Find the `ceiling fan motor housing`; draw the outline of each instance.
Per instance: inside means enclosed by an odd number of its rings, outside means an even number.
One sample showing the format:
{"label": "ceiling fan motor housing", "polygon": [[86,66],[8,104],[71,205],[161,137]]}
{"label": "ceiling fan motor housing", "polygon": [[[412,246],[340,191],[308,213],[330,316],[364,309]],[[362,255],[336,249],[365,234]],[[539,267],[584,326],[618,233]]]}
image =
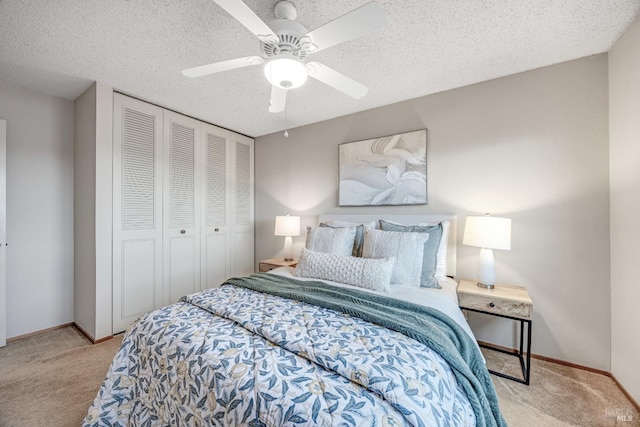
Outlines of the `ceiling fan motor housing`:
{"label": "ceiling fan motor housing", "polygon": [[269,23],[269,26],[278,37],[277,43],[275,40],[261,41],[261,49],[267,58],[279,55],[280,53],[287,52],[297,57],[302,60],[310,53],[314,51],[313,45],[308,37],[303,36],[309,31],[303,26],[297,22],[286,19],[278,19]]}
{"label": "ceiling fan motor housing", "polygon": [[264,68],[265,76],[270,83],[283,89],[292,89],[300,86],[306,81],[307,73],[303,61],[312,50],[313,46],[309,37],[303,36],[309,32],[304,26],[294,21],[297,15],[295,7],[290,1],[282,0],[275,5],[276,20],[270,22],[269,26],[277,36],[279,40],[271,39],[261,39],[261,49],[269,60]]}

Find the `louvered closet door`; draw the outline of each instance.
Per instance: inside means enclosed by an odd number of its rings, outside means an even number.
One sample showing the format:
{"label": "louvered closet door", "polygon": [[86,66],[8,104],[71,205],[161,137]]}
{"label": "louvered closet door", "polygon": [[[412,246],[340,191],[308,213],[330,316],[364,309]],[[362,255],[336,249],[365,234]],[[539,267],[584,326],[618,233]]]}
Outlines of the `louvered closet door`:
{"label": "louvered closet door", "polygon": [[163,109],[121,95],[114,94],[113,193],[113,333],[122,332],[140,315],[162,305],[162,207]]}
{"label": "louvered closet door", "polygon": [[230,132],[207,124],[202,124],[204,170],[203,191],[201,239],[201,264],[202,268],[201,285],[202,289],[217,287],[231,276],[230,237],[230,187],[231,183],[228,175],[230,160]]}
{"label": "louvered closet door", "polygon": [[252,139],[232,133],[232,162],[232,202],[233,214],[232,253],[233,261],[232,274],[238,276],[250,275],[255,271],[254,256],[254,144]]}
{"label": "louvered closet door", "polygon": [[200,290],[200,186],[201,156],[198,155],[200,150],[200,122],[178,114],[165,110],[164,131],[165,142],[164,157],[165,165],[163,214],[164,255],[163,259],[164,279],[164,304],[176,302],[183,296]]}

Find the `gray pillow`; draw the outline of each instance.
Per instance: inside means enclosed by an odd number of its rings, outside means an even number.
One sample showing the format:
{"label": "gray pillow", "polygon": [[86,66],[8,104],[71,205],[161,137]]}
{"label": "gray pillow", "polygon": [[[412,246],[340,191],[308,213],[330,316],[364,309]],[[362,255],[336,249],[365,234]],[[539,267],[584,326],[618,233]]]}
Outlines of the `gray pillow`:
{"label": "gray pillow", "polygon": [[362,249],[364,241],[364,225],[344,226],[337,226],[331,225],[324,223],[320,223],[319,226],[322,227],[326,227],[335,229],[336,228],[355,228],[356,230],[355,238],[353,247],[352,256],[357,257],[362,257]]}
{"label": "gray pillow", "polygon": [[314,227],[308,232],[305,247],[310,250],[318,252],[332,253],[338,255],[348,256],[352,253],[356,231],[355,228],[338,228]]}
{"label": "gray pillow", "polygon": [[442,223],[431,226],[412,225],[406,226],[390,222],[384,220],[380,220],[380,225],[381,229],[387,231],[410,232],[426,233],[430,236],[424,245],[422,264],[422,270],[420,280],[420,287],[435,288],[439,289],[442,287],[438,283],[436,276],[437,256],[438,250],[443,233]]}

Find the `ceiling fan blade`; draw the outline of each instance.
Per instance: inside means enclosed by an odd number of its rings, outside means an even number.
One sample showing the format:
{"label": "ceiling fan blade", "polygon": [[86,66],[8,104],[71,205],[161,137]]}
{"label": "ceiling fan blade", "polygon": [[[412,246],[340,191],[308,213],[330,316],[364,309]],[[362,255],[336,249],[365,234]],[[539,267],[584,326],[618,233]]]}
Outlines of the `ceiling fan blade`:
{"label": "ceiling fan blade", "polygon": [[271,96],[269,107],[269,112],[276,113],[284,111],[286,106],[287,90],[274,85],[272,85]]}
{"label": "ceiling fan blade", "polygon": [[366,95],[369,89],[360,83],[318,62],[313,62],[313,61],[306,64],[309,77],[314,78],[355,99],[359,99]]}
{"label": "ceiling fan blade", "polygon": [[385,12],[383,8],[379,3],[372,1],[318,28],[307,33],[305,36],[310,38],[316,52],[358,37],[375,30],[382,28],[386,24]]}
{"label": "ceiling fan blade", "polygon": [[248,57],[239,58],[195,67],[182,70],[182,74],[188,77],[194,78],[244,67],[249,66],[262,64],[265,60],[263,58],[256,56],[250,56]]}
{"label": "ceiling fan blade", "polygon": [[238,21],[262,41],[265,42],[269,40],[278,42],[278,38],[270,27],[260,18],[256,15],[254,11],[247,6],[242,0],[212,0]]}

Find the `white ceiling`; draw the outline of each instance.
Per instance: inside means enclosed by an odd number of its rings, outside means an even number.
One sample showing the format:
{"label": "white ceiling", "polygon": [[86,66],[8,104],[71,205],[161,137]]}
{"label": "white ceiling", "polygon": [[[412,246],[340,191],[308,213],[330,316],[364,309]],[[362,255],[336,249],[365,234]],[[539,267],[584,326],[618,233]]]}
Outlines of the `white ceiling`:
{"label": "white ceiling", "polygon": [[[640,11],[640,0],[379,0],[388,15],[385,29],[311,55],[309,59],[321,62],[368,86],[370,92],[361,100],[354,100],[313,79],[289,93],[287,113],[268,113],[270,89],[260,65],[195,79],[184,77],[180,72],[184,68],[261,53],[258,39],[211,0],[0,0],[0,82],[28,87],[72,100],[97,80],[123,92],[224,127],[255,137],[279,131],[548,65],[608,51]],[[310,30],[362,5],[369,0],[292,0],[298,10],[298,21]],[[247,5],[267,22],[274,19],[273,7],[277,0],[246,0]]]}

